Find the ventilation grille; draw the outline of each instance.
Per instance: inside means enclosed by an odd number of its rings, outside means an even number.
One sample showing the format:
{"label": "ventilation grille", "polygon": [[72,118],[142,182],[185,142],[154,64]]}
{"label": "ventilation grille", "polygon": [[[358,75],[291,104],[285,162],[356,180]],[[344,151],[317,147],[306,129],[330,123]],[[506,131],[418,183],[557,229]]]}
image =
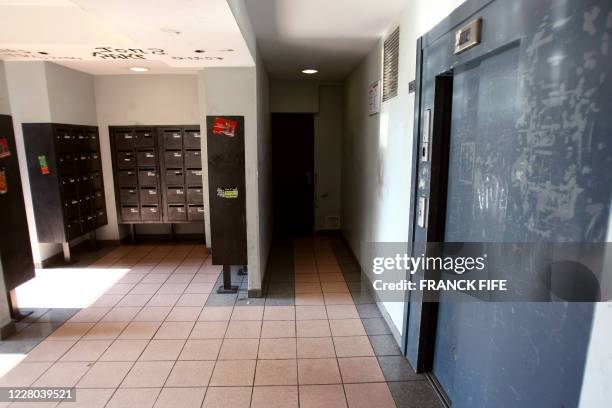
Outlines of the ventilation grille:
{"label": "ventilation grille", "polygon": [[398,86],[398,74],[399,52],[399,27],[384,41],[383,60],[383,102],[396,96],[397,96]]}

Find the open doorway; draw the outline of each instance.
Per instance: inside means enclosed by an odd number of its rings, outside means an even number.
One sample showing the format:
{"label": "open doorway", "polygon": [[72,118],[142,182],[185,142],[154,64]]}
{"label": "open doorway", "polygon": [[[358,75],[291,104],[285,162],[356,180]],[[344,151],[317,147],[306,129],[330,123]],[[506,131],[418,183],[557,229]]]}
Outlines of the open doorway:
{"label": "open doorway", "polygon": [[314,229],[314,114],[279,113],[272,115],[271,127],[272,131],[272,141],[273,185],[274,231],[276,235],[301,235],[312,234]]}

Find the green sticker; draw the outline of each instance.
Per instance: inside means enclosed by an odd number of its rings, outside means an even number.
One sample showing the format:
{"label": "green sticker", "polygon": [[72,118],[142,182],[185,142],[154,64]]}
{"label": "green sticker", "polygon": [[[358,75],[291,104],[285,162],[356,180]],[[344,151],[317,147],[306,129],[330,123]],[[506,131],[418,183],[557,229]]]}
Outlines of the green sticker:
{"label": "green sticker", "polygon": [[238,188],[217,188],[217,196],[221,198],[230,199],[234,199],[238,198]]}
{"label": "green sticker", "polygon": [[40,168],[40,172],[44,175],[49,174],[49,169],[46,156],[44,155],[40,155],[39,157],[38,155],[38,160]]}

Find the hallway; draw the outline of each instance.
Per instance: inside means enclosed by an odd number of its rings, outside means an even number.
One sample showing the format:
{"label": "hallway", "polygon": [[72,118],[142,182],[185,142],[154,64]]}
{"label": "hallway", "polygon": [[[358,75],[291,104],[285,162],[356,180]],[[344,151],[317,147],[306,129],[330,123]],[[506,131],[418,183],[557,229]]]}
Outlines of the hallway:
{"label": "hallway", "polygon": [[[88,307],[82,309],[30,351],[20,363],[0,379],[0,386],[32,386],[77,387],[78,402],[64,402],[58,406],[91,407],[391,407],[438,407],[437,398],[423,376],[414,373],[400,352],[387,326],[369,295],[361,291],[361,276],[348,250],[339,238],[322,236],[276,242],[272,251],[268,276],[268,297],[247,299],[244,292],[234,295],[213,294],[220,282],[220,268],[212,265],[203,246],[190,244],[119,246],[91,264],[87,268],[127,269],[127,273]],[[39,403],[34,406],[56,406],[56,403]],[[234,282],[245,278],[234,275]]]}

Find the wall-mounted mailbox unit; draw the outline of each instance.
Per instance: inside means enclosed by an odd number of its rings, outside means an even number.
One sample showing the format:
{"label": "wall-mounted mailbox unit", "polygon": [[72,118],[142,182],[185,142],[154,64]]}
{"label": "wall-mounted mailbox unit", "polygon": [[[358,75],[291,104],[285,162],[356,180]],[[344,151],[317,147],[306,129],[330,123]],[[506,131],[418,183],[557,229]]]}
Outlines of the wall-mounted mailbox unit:
{"label": "wall-mounted mailbox unit", "polygon": [[[90,126],[44,123],[23,123],[23,129],[29,177],[31,187],[34,211],[39,242],[48,243],[63,243],[66,257],[69,260],[69,241],[93,231],[107,223],[99,140],[97,127]],[[134,160],[126,155],[124,160]]]}
{"label": "wall-mounted mailbox unit", "polygon": [[204,216],[203,189],[200,132],[198,125],[190,126],[160,126],[110,127],[115,187],[119,222],[126,224],[169,224],[203,222]]}

